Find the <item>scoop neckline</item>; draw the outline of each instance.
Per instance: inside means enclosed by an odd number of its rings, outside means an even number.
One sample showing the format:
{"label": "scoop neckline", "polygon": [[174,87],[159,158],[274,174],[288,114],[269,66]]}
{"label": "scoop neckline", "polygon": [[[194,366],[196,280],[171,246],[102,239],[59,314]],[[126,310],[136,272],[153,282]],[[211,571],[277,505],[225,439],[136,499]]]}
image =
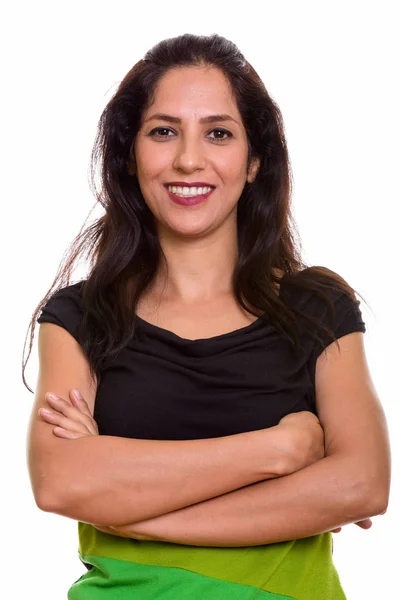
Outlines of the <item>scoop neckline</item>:
{"label": "scoop neckline", "polygon": [[[248,325],[226,333],[206,338],[200,338],[194,339],[184,338],[173,332],[172,331],[153,324],[143,319],[137,314],[135,316],[138,322],[139,322],[146,328],[163,335],[187,344],[195,344],[215,341],[235,336],[241,333],[245,333],[259,326],[264,320],[264,314]],[[285,273],[281,278],[278,297],[282,297],[282,282],[286,275]]]}

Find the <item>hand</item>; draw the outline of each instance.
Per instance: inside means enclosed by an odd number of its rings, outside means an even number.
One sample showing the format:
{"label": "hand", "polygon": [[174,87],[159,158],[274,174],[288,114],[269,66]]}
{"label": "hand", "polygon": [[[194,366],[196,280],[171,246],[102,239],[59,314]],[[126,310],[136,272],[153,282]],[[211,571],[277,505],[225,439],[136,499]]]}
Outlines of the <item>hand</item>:
{"label": "hand", "polygon": [[96,421],[95,421],[85,400],[77,395],[74,389],[69,392],[70,401],[67,401],[53,394],[54,398],[46,394],[46,399],[52,409],[51,412],[44,408],[39,409],[39,415],[45,422],[55,425],[53,428],[53,434],[59,437],[70,439],[75,439],[89,435],[99,435]]}
{"label": "hand", "polygon": [[141,523],[123,526],[108,526],[104,525],[92,524],[93,527],[104,533],[115,536],[133,539],[142,540],[153,540],[153,538],[144,534],[138,532],[137,530]]}
{"label": "hand", "polygon": [[[353,523],[364,529],[367,529],[371,528],[373,523],[369,517],[358,522]],[[330,531],[336,533],[341,531],[341,526]],[[386,513],[387,509],[386,509],[379,515],[382,515]]]}
{"label": "hand", "polygon": [[295,413],[291,413],[282,418],[276,427],[280,432],[282,443],[282,449],[288,455],[289,459],[286,475],[306,467],[325,457],[324,436],[324,432],[317,416],[310,411],[302,411]]}
{"label": "hand", "polygon": [[[371,528],[373,523],[372,523],[371,519],[367,518],[355,523],[354,524],[362,528],[363,529],[367,529]],[[337,533],[341,531],[342,527],[339,527],[332,530],[330,531],[333,533]]]}
{"label": "hand", "polygon": [[104,533],[106,533],[110,535],[114,535],[120,537],[130,538],[134,536],[130,535],[129,535],[120,530],[116,527],[103,525],[93,524],[92,524],[95,528]]}

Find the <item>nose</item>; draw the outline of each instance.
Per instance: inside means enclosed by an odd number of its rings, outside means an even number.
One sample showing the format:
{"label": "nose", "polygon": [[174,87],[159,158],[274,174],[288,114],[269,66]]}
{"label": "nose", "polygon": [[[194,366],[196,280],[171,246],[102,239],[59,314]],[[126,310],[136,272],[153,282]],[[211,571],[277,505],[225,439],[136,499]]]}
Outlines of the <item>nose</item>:
{"label": "nose", "polygon": [[206,162],[204,148],[201,141],[196,135],[191,138],[182,139],[180,143],[177,145],[177,149],[173,164],[173,167],[177,170],[188,172],[192,172],[199,169],[204,169]]}

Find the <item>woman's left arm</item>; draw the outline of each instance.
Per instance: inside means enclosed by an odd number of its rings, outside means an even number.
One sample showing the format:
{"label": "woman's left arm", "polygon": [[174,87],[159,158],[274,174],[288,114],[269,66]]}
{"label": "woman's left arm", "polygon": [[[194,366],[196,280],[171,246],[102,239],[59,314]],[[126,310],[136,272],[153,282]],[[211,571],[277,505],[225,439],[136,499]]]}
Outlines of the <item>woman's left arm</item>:
{"label": "woman's left arm", "polygon": [[325,457],[301,470],[276,479],[259,482],[209,500],[135,524],[108,530],[118,535],[140,539],[157,540],[189,545],[210,546],[251,546],[278,542],[311,536],[385,512],[389,499],[391,463],[389,437],[385,416],[369,372],[361,332],[354,332],[338,339],[340,353],[334,342],[317,358],[315,381],[317,411],[325,436]]}

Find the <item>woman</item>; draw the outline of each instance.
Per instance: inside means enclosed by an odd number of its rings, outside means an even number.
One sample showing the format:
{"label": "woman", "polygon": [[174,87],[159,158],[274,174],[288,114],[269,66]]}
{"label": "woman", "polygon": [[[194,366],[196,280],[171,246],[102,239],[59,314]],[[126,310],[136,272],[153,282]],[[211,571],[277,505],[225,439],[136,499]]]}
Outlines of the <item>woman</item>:
{"label": "woman", "polygon": [[[345,595],[332,560],[332,534],[347,523],[370,527],[369,517],[385,512],[389,497],[390,459],[386,421],[368,371],[363,345],[364,324],[354,290],[341,276],[324,267],[307,267],[297,253],[290,211],[291,174],[281,114],[256,73],[233,43],[217,35],[199,36],[187,34],[158,43],[128,73],[102,114],[93,154],[93,183],[96,159],[101,158],[101,190],[96,194],[106,212],[74,247],[62,273],[60,289],[43,300],[31,319],[33,327],[38,313],[40,369],[29,433],[29,471],[36,501],[40,509],[78,520],[79,555],[88,570],[68,591],[68,599],[136,598],[246,598],[344,599]],[[90,244],[92,263],[88,279],[71,284],[63,279],[86,244]]]}

